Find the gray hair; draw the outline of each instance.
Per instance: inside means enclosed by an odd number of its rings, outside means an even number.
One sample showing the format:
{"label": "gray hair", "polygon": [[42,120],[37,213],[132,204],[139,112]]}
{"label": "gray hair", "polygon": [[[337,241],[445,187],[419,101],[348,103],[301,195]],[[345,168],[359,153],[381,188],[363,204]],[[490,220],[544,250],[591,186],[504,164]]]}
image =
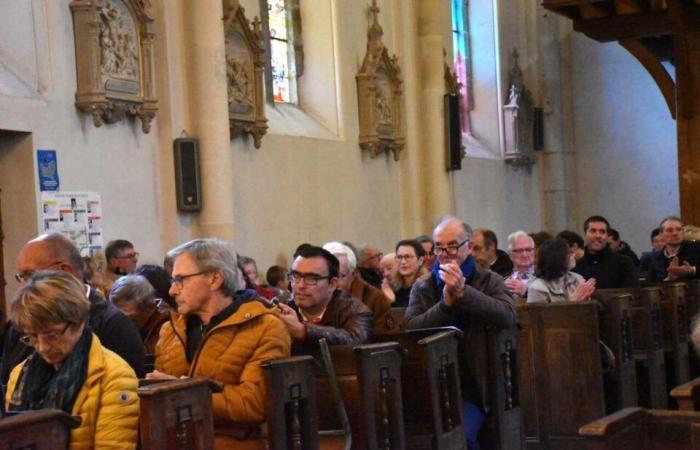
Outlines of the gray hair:
{"label": "gray hair", "polygon": [[323,245],[323,249],[329,252],[335,256],[342,255],[346,256],[348,261],[348,269],[350,272],[354,271],[357,265],[357,261],[354,253],[351,248],[344,244],[340,242],[336,241],[332,241]]}
{"label": "gray hair", "polygon": [[527,237],[533,247],[535,246],[534,241],[531,236],[524,231],[520,230],[519,230],[512,233],[507,237],[508,243],[508,250],[512,250],[514,244],[517,239],[523,237]]}
{"label": "gray hair", "polygon": [[140,275],[127,275],[116,280],[109,293],[109,299],[112,304],[116,305],[133,301],[137,301],[142,310],[146,308],[149,302],[155,298],[155,290],[148,280],[144,277]]}
{"label": "gray hair", "polygon": [[199,238],[182,244],[170,250],[167,255],[174,260],[181,255],[185,253],[189,254],[194,260],[200,271],[217,271],[221,273],[223,277],[223,282],[221,288],[222,292],[228,296],[233,296],[236,291],[240,289],[236,254],[231,245],[226,241],[214,238]]}
{"label": "gray hair", "polygon": [[471,226],[465,222],[452,215],[446,215],[439,218],[433,230],[443,227],[452,222],[455,221],[460,223],[462,227],[464,235],[465,235],[465,239],[470,240],[472,239],[472,234],[473,234]]}

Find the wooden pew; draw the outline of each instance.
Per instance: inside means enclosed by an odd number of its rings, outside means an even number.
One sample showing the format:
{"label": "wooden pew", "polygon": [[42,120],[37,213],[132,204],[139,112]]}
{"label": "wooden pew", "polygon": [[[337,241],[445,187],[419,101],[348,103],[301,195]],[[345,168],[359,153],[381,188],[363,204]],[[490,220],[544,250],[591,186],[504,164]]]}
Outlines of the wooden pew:
{"label": "wooden pew", "polygon": [[605,415],[605,408],[599,338],[597,303],[592,301],[580,302],[564,302],[545,304],[525,304],[517,307],[518,318],[522,327],[519,350],[521,402],[525,436],[526,449],[559,449],[580,448],[583,439],[578,434],[578,429],[583,425]]}
{"label": "wooden pew", "polygon": [[637,394],[636,372],[633,347],[632,314],[631,306],[634,300],[634,292],[630,290],[609,290],[599,289],[593,296],[602,304],[602,310],[599,315],[599,329],[602,342],[609,346],[615,357],[615,366],[611,372],[604,374],[604,386],[606,406],[606,412],[609,414],[623,408],[638,405]]}
{"label": "wooden pew", "polygon": [[375,336],[375,340],[389,340],[398,342],[406,351],[401,367],[406,441],[406,449],[455,450],[466,449],[466,444],[462,416],[462,402],[459,372],[460,358],[459,345],[463,335],[461,331],[453,327],[412,330],[392,335]]}
{"label": "wooden pew", "polygon": [[223,387],[220,383],[198,378],[189,378],[169,381],[141,382],[138,391],[140,399],[140,408],[139,433],[141,450],[212,450],[214,440],[212,402],[211,394],[221,392]]}
{"label": "wooden pew", "polygon": [[385,318],[386,321],[384,329],[374,330],[374,334],[393,334],[403,332],[402,321],[405,314],[406,307],[392,307],[389,311]]}
{"label": "wooden pew", "polygon": [[69,443],[71,429],[76,428],[81,422],[79,417],[74,417],[60,410],[41,410],[17,414],[12,416],[0,419],[0,450],[67,450]]}
{"label": "wooden pew", "polygon": [[[318,412],[316,400],[316,390],[314,378],[315,371],[314,360],[311,356],[297,356],[277,360],[267,361],[261,365],[265,374],[267,390],[266,409],[268,432],[268,445],[270,450],[319,450],[318,425]],[[339,439],[337,447],[342,449],[342,443]]]}
{"label": "wooden pew", "polygon": [[700,378],[696,378],[671,390],[670,394],[675,400],[679,410],[692,411],[700,411]]}
{"label": "wooden pew", "polygon": [[[689,332],[689,333],[693,332],[690,326],[694,318],[700,310],[700,280],[696,279],[692,279],[688,280],[685,280],[688,287],[686,294],[686,304]],[[695,349],[691,339],[689,339],[689,362],[690,376],[692,379],[700,377],[700,356]]]}
{"label": "wooden pew", "polygon": [[640,408],[627,408],[613,414],[594,421],[581,427],[580,433],[585,443],[585,449],[592,450],[687,450],[700,448],[700,412],[653,410],[647,410]]}
{"label": "wooden pew", "polygon": [[666,282],[662,284],[664,293],[661,305],[663,323],[664,347],[666,358],[667,386],[677,386],[690,380],[688,344],[688,320],[686,310],[685,294],[687,287],[686,283],[674,282]]}
{"label": "wooden pew", "polygon": [[668,402],[664,347],[663,342],[663,328],[661,314],[662,289],[658,287],[646,287],[639,290],[639,295],[635,296],[632,306],[632,324],[634,349],[638,386],[638,395],[639,405],[647,408],[662,409],[667,408]]}
{"label": "wooden pew", "polygon": [[[386,449],[397,450],[405,448],[401,371],[401,360],[404,350],[395,341],[354,346],[336,346],[330,347],[333,363],[350,423],[352,435],[352,449],[363,450]],[[317,403],[319,410],[323,412],[319,417],[319,430],[337,430],[342,428],[339,418],[334,414],[336,407],[336,400],[324,369],[316,370]],[[321,362],[321,357],[317,354],[315,358]],[[321,363],[316,367],[324,367]]]}

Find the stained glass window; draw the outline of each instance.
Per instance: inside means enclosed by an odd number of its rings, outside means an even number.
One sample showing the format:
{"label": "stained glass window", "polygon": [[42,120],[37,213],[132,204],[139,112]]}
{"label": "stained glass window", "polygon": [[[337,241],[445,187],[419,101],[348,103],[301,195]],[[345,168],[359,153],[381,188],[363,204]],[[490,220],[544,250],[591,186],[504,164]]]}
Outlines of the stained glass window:
{"label": "stained glass window", "polygon": [[471,60],[469,40],[469,34],[467,17],[468,11],[468,0],[452,0],[452,19],[453,41],[453,67],[460,85],[461,105],[460,109],[461,121],[461,129],[463,133],[468,133],[470,129],[469,112],[471,108],[471,95],[470,64]]}
{"label": "stained glass window", "polygon": [[266,0],[267,5],[267,28],[269,35],[269,71],[268,82],[266,87],[272,91],[272,100],[277,103],[297,103],[296,86],[296,70],[294,44],[294,36],[290,0]]}

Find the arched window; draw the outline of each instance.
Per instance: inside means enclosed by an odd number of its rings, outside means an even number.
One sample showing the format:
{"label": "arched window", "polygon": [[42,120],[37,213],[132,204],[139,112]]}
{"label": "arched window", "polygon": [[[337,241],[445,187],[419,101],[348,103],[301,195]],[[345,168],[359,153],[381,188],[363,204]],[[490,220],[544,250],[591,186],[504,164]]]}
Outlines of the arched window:
{"label": "arched window", "polygon": [[460,111],[461,115],[461,131],[465,134],[471,131],[469,112],[472,106],[471,83],[471,61],[468,13],[469,9],[468,0],[452,0],[452,23],[453,45],[453,67],[460,85],[461,105]]}
{"label": "arched window", "polygon": [[303,48],[301,44],[301,19],[299,5],[299,0],[261,0],[262,29],[266,53],[265,87],[267,102],[298,104],[297,87],[297,79],[303,72]]}

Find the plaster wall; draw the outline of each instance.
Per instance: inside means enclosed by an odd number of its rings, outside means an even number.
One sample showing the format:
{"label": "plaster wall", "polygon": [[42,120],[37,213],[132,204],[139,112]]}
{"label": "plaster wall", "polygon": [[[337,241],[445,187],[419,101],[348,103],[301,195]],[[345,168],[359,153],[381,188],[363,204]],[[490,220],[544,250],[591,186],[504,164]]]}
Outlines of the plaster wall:
{"label": "plaster wall", "polygon": [[638,254],[650,248],[649,235],[663,217],[680,212],[678,183],[676,128],[662,95],[650,76],[634,58],[616,43],[601,44],[575,32],[572,37],[574,137],[577,167],[578,224],[582,224],[586,217],[595,214],[604,215]]}

